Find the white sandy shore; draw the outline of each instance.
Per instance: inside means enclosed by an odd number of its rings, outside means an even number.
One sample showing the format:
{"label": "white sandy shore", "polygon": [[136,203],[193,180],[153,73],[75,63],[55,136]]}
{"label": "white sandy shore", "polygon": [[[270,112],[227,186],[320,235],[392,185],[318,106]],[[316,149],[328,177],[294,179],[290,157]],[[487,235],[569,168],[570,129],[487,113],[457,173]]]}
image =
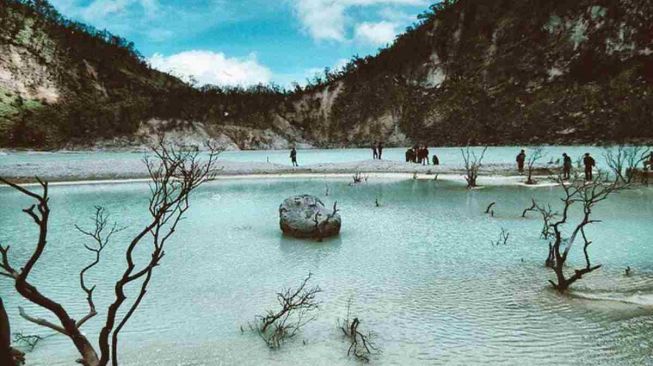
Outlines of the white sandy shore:
{"label": "white sandy shore", "polygon": [[[385,160],[367,160],[355,162],[318,164],[296,167],[270,163],[221,161],[217,164],[220,170],[216,179],[221,179],[302,178],[331,178],[350,179],[353,174],[359,172],[371,178],[398,179],[434,179],[452,181],[464,182],[464,170],[462,166],[424,166],[411,163]],[[143,163],[139,161],[104,160],[100,161],[85,160],[78,161],[50,162],[8,165],[0,166],[0,176],[27,183],[32,182],[36,176],[57,184],[105,184],[143,182],[147,181],[147,172]],[[518,174],[514,166],[506,164],[489,164],[481,167],[480,172],[479,183],[485,185],[514,185],[523,184],[525,177]],[[538,175],[546,176],[549,174],[544,167],[538,167]],[[552,183],[546,179],[541,179],[543,183]]]}

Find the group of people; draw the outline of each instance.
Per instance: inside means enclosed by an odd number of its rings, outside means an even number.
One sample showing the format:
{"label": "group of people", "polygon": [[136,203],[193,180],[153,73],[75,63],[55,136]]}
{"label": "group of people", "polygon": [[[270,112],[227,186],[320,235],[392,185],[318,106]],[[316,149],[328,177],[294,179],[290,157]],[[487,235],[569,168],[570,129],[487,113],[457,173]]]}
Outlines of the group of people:
{"label": "group of people", "polygon": [[372,144],[373,158],[373,159],[377,159],[381,160],[382,159],[383,147],[384,147],[383,142],[375,142]]}
{"label": "group of people", "polygon": [[[416,145],[407,150],[405,154],[406,162],[410,162],[425,165],[429,165],[429,151],[427,146],[423,145]],[[593,179],[593,169],[596,165],[596,161],[589,153],[585,153],[582,160],[584,167],[585,180],[589,181]],[[562,178],[567,180],[570,179],[571,172],[573,165],[571,157],[563,152],[562,171]],[[517,168],[520,173],[523,173],[526,160],[526,152],[522,149],[516,157]],[[383,148],[384,148],[383,142],[376,142],[372,145],[373,159],[382,159]],[[298,166],[297,159],[297,151],[294,146],[290,152],[290,157],[293,167]],[[651,152],[647,160],[644,161],[644,169],[653,168],[653,152]],[[432,165],[439,165],[439,158],[433,153],[432,160]]]}
{"label": "group of people", "polygon": [[[593,168],[595,167],[596,163],[595,159],[588,153],[584,153],[583,160],[585,180],[589,181],[593,180]],[[563,159],[562,170],[562,178],[566,180],[570,179],[571,171],[573,166],[571,156],[570,158],[568,154],[564,153],[562,155]],[[517,168],[520,173],[523,173],[526,159],[526,155],[525,150],[522,149],[516,158]]]}
{"label": "group of people", "polygon": [[[429,156],[430,154],[427,145],[416,145],[406,151],[405,156],[406,162],[419,163],[417,164],[428,165],[429,163]],[[433,165],[439,165],[439,161],[438,157],[434,153],[432,160]]]}

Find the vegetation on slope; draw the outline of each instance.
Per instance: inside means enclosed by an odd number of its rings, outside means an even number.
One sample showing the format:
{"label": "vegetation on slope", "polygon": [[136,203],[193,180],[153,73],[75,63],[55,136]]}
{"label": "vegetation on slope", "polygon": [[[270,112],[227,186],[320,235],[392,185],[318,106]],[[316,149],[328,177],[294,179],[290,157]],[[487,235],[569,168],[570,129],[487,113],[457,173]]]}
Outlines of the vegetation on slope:
{"label": "vegetation on slope", "polygon": [[653,108],[653,4],[631,0],[585,0],[563,1],[519,0],[446,0],[431,6],[413,26],[375,56],[354,57],[345,68],[313,79],[304,87],[297,86],[292,90],[260,85],[245,89],[213,86],[195,87],[167,74],[152,70],[128,40],[66,19],[44,0],[0,0],[0,45],[6,44],[31,53],[47,66],[62,94],[57,103],[19,98],[13,90],[0,91],[0,146],[56,146],[64,143],[133,134],[142,122],[152,118],[176,121],[199,121],[209,125],[233,125],[272,129],[274,118],[283,117],[317,145],[367,145],[372,140],[387,139],[398,130],[410,141],[431,144],[572,143],[607,141],[652,140]]}

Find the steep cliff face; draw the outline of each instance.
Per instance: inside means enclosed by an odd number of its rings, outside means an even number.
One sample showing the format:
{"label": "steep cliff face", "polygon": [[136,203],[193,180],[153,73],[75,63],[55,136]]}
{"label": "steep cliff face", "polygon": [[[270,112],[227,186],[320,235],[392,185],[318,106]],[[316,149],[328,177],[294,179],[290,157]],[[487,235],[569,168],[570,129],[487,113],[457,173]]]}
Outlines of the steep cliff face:
{"label": "steep cliff face", "polygon": [[[650,140],[653,136],[653,2],[618,0],[584,0],[561,2],[530,0],[461,0],[444,2],[433,7],[420,25],[400,36],[394,44],[374,57],[354,60],[345,72],[316,92],[303,98],[315,103],[297,105],[302,112],[289,117],[292,123],[305,124],[308,119],[314,124],[309,133],[324,144],[365,144],[372,140],[383,139],[399,144],[409,141],[443,144],[488,143],[588,142],[630,140]],[[304,120],[297,119],[317,111],[320,115]]]}
{"label": "steep cliff face", "polygon": [[545,1],[539,0],[449,0],[438,3],[421,16],[421,20],[375,56],[353,59],[343,71],[325,76],[325,81],[290,92],[260,85],[249,89],[193,88],[172,76],[150,69],[130,43],[122,38],[62,18],[46,1],[0,0],[0,146],[111,146],[138,145],[164,130],[180,141],[192,142],[208,137],[221,141],[229,148],[283,148],[297,144],[304,146],[367,146],[371,141],[384,140],[387,145],[405,145],[415,142],[444,145],[466,144],[571,143],[653,140],[653,5],[650,1],[608,0]]}
{"label": "steep cliff face", "polygon": [[298,131],[273,110],[286,98],[283,93],[275,89],[254,87],[250,90],[210,88],[197,89],[170,75],[151,69],[128,41],[122,38],[64,18],[45,0],[0,0],[0,146],[23,147],[49,147],[84,148],[96,145],[121,147],[139,145],[164,130],[169,130],[175,139],[189,142],[208,137],[225,142],[225,148],[286,148],[293,144],[306,144]]}

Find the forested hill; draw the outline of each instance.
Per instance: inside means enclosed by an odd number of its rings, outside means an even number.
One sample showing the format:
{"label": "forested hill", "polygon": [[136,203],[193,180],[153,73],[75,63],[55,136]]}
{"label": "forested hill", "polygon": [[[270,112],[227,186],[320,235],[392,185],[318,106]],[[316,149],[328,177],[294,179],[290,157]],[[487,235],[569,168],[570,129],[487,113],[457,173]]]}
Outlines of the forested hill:
{"label": "forested hill", "polygon": [[370,140],[370,133],[398,143],[403,139],[432,144],[463,144],[468,141],[479,144],[603,142],[625,140],[651,140],[653,133],[653,2],[632,0],[461,0],[441,2],[421,16],[422,22],[399,37],[391,47],[380,51],[378,56],[355,60],[337,80],[329,83],[330,97],[328,138],[322,133],[314,137],[321,141],[350,141],[361,143]]}
{"label": "forested hill", "polygon": [[380,138],[392,146],[416,142],[443,145],[465,144],[570,143],[653,140],[653,2],[633,0],[464,0],[440,2],[421,15],[417,23],[376,55],[363,58],[354,57],[344,70],[326,73],[302,88],[288,91],[270,85],[247,88],[193,87],[171,76],[150,69],[132,45],[124,39],[62,18],[45,0],[0,0],[0,146],[32,146],[51,147],[107,141],[111,144],[138,143],[142,137],[164,129],[180,139],[214,138],[233,148],[279,148],[295,144],[319,146],[344,146],[365,145]]}
{"label": "forested hill", "polygon": [[246,89],[213,87],[195,88],[170,75],[151,69],[130,42],[116,35],[64,18],[45,0],[0,0],[0,147],[73,147],[105,140],[110,144],[139,143],[132,138],[137,134],[146,137],[161,130],[174,130],[182,140],[188,134],[199,140],[206,137],[218,138],[231,148],[249,148],[286,140],[271,131],[280,129],[287,136],[296,132],[289,126],[273,125],[272,111],[286,98],[286,93],[275,86],[257,86]]}

